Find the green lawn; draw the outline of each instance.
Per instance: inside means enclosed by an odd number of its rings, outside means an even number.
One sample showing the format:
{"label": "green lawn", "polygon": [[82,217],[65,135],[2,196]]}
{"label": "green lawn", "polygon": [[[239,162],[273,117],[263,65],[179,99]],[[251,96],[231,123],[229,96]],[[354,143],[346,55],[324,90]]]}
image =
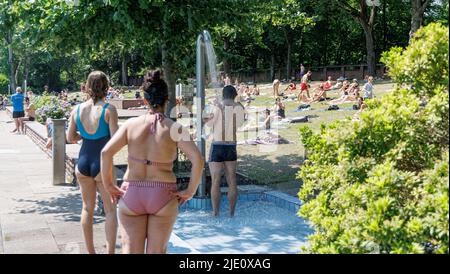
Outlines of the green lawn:
{"label": "green lawn", "polygon": [[[304,152],[304,148],[300,141],[299,128],[306,125],[317,131],[321,124],[328,124],[335,120],[353,116],[356,111],[352,110],[342,110],[345,108],[351,108],[353,103],[344,104],[340,106],[341,110],[336,111],[324,111],[328,106],[325,102],[313,103],[310,110],[301,112],[291,112],[298,107],[299,103],[295,102],[285,102],[286,108],[286,115],[289,117],[295,117],[308,115],[312,119],[307,123],[293,124],[289,124],[287,129],[282,129],[278,130],[278,134],[284,138],[292,142],[291,144],[277,145],[275,151],[263,152],[264,145],[253,146],[245,145],[238,146],[239,160],[239,165],[238,170],[250,177],[259,181],[260,184],[269,184],[275,187],[278,185],[286,185],[288,188],[293,186],[297,187],[298,182],[295,177],[303,161]],[[382,96],[393,89],[394,83],[385,81],[376,83],[375,88],[375,92],[376,96]],[[274,100],[270,95],[259,96],[253,103],[252,101],[252,106],[272,108]],[[262,93],[270,94],[272,90],[271,85],[264,85],[262,89]],[[333,91],[327,94],[328,97],[337,98],[337,92]],[[313,82],[312,87],[318,84]],[[284,90],[284,86],[279,90]]]}

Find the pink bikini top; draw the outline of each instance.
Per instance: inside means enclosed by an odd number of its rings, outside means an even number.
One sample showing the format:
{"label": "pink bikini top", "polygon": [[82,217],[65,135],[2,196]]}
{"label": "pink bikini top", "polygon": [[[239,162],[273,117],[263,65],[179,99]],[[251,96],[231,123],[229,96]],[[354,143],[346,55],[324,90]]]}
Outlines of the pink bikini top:
{"label": "pink bikini top", "polygon": [[[151,118],[149,130],[152,135],[156,133],[157,125],[158,121],[160,123],[165,119],[165,115],[161,113],[149,113],[151,114]],[[128,157],[129,161],[130,160],[141,163],[145,165],[152,166],[170,166],[174,163],[171,162],[169,163],[165,163],[155,162],[145,159],[144,160],[136,158],[130,155]]]}

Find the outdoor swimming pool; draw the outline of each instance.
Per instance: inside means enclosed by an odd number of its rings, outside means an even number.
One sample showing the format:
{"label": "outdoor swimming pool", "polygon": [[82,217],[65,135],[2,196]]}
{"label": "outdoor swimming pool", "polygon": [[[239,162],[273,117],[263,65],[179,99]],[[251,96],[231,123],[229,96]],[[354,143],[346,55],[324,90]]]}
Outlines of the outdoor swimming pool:
{"label": "outdoor swimming pool", "polygon": [[[298,253],[307,241],[307,237],[312,231],[306,222],[296,215],[297,205],[287,200],[282,199],[270,193],[262,193],[258,194],[245,194],[241,195],[237,204],[235,218],[228,217],[228,204],[223,196],[221,216],[217,218],[212,217],[209,199],[203,205],[204,209],[194,209],[196,200],[191,203],[190,207],[182,209],[174,228],[174,233],[191,250],[178,250],[184,253],[219,253],[242,254],[246,253],[259,254],[275,254],[280,253],[285,254]],[[172,244],[169,248],[169,253],[178,253]]]}

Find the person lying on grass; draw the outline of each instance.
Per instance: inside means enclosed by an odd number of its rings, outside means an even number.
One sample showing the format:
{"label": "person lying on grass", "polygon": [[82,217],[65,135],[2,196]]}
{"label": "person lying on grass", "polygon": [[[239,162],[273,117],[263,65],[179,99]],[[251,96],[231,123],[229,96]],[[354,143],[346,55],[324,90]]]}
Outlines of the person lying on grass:
{"label": "person lying on grass", "polygon": [[346,90],[348,91],[344,91],[344,93],[340,98],[333,100],[328,103],[330,105],[336,105],[343,104],[345,103],[358,101],[360,97],[359,90],[360,89],[350,89],[350,88]]}
{"label": "person lying on grass", "polygon": [[353,121],[360,121],[360,115],[367,107],[366,102],[365,104],[364,98],[360,97],[359,96],[358,105],[358,109],[359,109],[357,113],[355,113],[353,117]]}

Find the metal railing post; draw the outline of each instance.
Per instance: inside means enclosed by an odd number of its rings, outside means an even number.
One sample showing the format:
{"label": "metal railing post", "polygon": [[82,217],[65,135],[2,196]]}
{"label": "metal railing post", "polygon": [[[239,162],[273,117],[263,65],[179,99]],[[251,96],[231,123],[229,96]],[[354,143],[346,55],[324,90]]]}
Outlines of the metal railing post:
{"label": "metal railing post", "polygon": [[53,144],[52,149],[52,159],[53,181],[53,185],[65,185],[65,172],[66,168],[65,167],[66,163],[65,159],[66,151],[66,133],[65,131],[67,119],[53,119],[52,144]]}

